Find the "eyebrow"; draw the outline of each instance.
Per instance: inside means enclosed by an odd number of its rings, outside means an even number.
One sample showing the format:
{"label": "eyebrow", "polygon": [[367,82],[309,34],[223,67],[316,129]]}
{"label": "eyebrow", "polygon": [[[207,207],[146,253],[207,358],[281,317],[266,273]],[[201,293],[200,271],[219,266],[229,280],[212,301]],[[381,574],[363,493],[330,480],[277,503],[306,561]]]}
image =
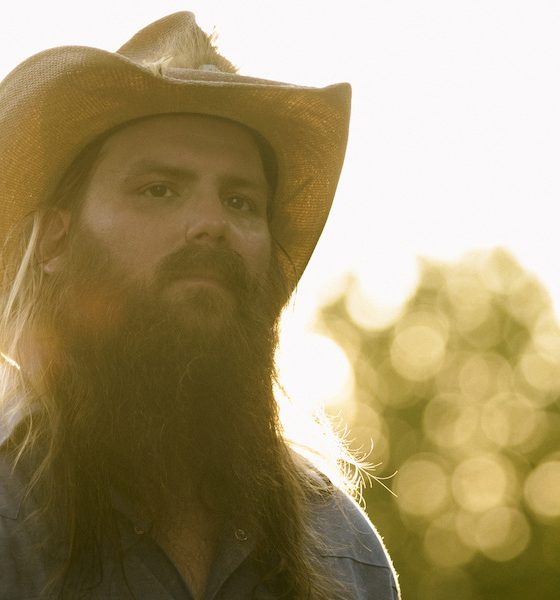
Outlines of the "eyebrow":
{"label": "eyebrow", "polygon": [[149,160],[140,160],[132,165],[124,179],[125,183],[148,173],[152,173],[172,178],[172,179],[193,180],[195,177],[195,173],[187,169],[172,166],[168,164],[158,162]]}
{"label": "eyebrow", "polygon": [[[127,183],[147,173],[151,173],[174,179],[186,181],[191,181],[195,180],[197,176],[195,172],[187,168],[173,166],[165,163],[149,160],[141,160],[132,164],[129,171],[124,178],[124,182]],[[228,185],[238,186],[258,190],[263,190],[271,197],[272,191],[266,179],[263,176],[262,183],[260,181],[236,175],[227,175],[222,178]]]}

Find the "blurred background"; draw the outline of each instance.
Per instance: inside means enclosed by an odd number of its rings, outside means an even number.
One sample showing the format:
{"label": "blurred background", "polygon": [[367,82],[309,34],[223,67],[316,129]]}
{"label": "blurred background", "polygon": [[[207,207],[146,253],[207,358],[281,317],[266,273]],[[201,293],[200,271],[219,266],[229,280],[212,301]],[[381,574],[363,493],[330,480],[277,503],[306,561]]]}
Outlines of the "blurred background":
{"label": "blurred background", "polygon": [[[376,481],[364,493],[367,510],[385,540],[400,574],[404,600],[514,600],[559,598],[560,582],[560,364],[558,225],[560,145],[560,4],[551,0],[352,0],[341,2],[322,0],[180,0],[98,0],[94,3],[54,0],[47,3],[22,0],[2,7],[0,15],[0,77],[34,52],[69,43],[115,50],[142,26],[176,10],[192,10],[206,31],[218,30],[218,48],[246,74],[313,86],[350,80],[355,98],[346,163],[329,223],[283,321],[279,365],[283,386],[295,406],[329,414],[357,453],[366,453],[392,494]],[[288,425],[298,430],[297,415]]]}
{"label": "blurred background", "polygon": [[333,398],[326,407],[334,418],[351,424],[349,437],[356,452],[367,450],[374,439],[370,459],[380,464],[373,473],[390,478],[383,481],[397,496],[392,496],[375,481],[365,492],[366,506],[387,543],[400,574],[404,599],[433,600],[503,600],[560,597],[560,331],[546,290],[505,250],[475,252],[454,263],[423,261],[419,284],[392,324],[380,328],[356,278],[350,278],[337,298],[321,310],[317,326],[341,347],[351,366],[347,393]]}

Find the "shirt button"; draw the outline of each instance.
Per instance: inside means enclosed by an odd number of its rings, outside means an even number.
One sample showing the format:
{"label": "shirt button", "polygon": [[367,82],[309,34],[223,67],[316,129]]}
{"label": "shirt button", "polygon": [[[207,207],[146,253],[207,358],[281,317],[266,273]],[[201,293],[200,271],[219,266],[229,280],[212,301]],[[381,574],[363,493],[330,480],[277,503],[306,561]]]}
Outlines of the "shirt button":
{"label": "shirt button", "polygon": [[145,530],[141,528],[137,525],[136,526],[135,524],[134,529],[135,534],[139,535],[143,535],[145,532]]}
{"label": "shirt button", "polygon": [[235,538],[239,541],[246,541],[248,538],[247,534],[245,531],[245,530],[239,528],[235,530]]}

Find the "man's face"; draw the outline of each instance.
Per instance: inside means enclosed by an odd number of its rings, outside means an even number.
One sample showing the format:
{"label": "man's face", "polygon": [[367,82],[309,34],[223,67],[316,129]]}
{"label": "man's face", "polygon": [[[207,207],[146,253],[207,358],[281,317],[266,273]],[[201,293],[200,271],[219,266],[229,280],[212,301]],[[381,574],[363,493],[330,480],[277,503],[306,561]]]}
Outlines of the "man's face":
{"label": "man's face", "polygon": [[[195,115],[164,115],[150,118],[125,127],[114,134],[106,141],[94,166],[85,193],[79,218],[79,227],[90,233],[110,256],[112,265],[132,284],[142,288],[157,288],[161,300],[175,311],[184,309],[185,303],[197,298],[214,299],[223,306],[232,305],[235,299],[228,273],[214,266],[212,260],[202,260],[200,269],[191,264],[183,272],[179,265],[165,263],[188,247],[199,250],[203,257],[224,254],[239,258],[249,279],[259,282],[267,278],[271,253],[271,237],[268,225],[267,212],[270,193],[257,143],[247,130],[233,123],[215,118]],[[162,274],[162,267],[168,267],[167,277]]]}
{"label": "man's face", "polygon": [[100,486],[105,476],[133,490],[155,511],[168,490],[178,488],[178,494],[207,496],[223,510],[256,515],[270,487],[263,478],[263,461],[273,460],[278,439],[273,382],[278,317],[286,294],[286,286],[272,250],[266,208],[270,193],[257,143],[243,127],[219,119],[182,115],[151,118],[125,127],[107,139],[90,171],[76,213],[61,212],[55,232],[62,240],[69,217],[73,217],[67,243],[51,260],[35,325],[36,345],[48,368],[41,372],[65,422],[70,459],[81,465],[90,464]]}

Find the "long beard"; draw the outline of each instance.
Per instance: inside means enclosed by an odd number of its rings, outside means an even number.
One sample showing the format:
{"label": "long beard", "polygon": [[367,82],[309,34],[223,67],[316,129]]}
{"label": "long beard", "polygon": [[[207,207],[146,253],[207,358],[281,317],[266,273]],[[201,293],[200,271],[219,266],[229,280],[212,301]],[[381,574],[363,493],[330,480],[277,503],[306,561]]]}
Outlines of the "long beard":
{"label": "long beard", "polygon": [[[278,271],[274,266],[264,282],[252,281],[239,257],[228,251],[188,246],[162,264],[152,285],[143,287],[129,280],[91,233],[80,229],[73,238],[67,268],[50,282],[37,324],[51,361],[47,376],[60,418],[59,460],[80,487],[99,498],[116,489],[123,494],[148,518],[153,518],[165,503],[196,501],[225,517],[255,520],[273,483],[274,475],[285,450],[279,428],[273,390],[278,317],[285,297]],[[229,294],[203,289],[185,297],[183,303],[165,299],[161,292],[167,282],[205,266],[223,275]]]}

